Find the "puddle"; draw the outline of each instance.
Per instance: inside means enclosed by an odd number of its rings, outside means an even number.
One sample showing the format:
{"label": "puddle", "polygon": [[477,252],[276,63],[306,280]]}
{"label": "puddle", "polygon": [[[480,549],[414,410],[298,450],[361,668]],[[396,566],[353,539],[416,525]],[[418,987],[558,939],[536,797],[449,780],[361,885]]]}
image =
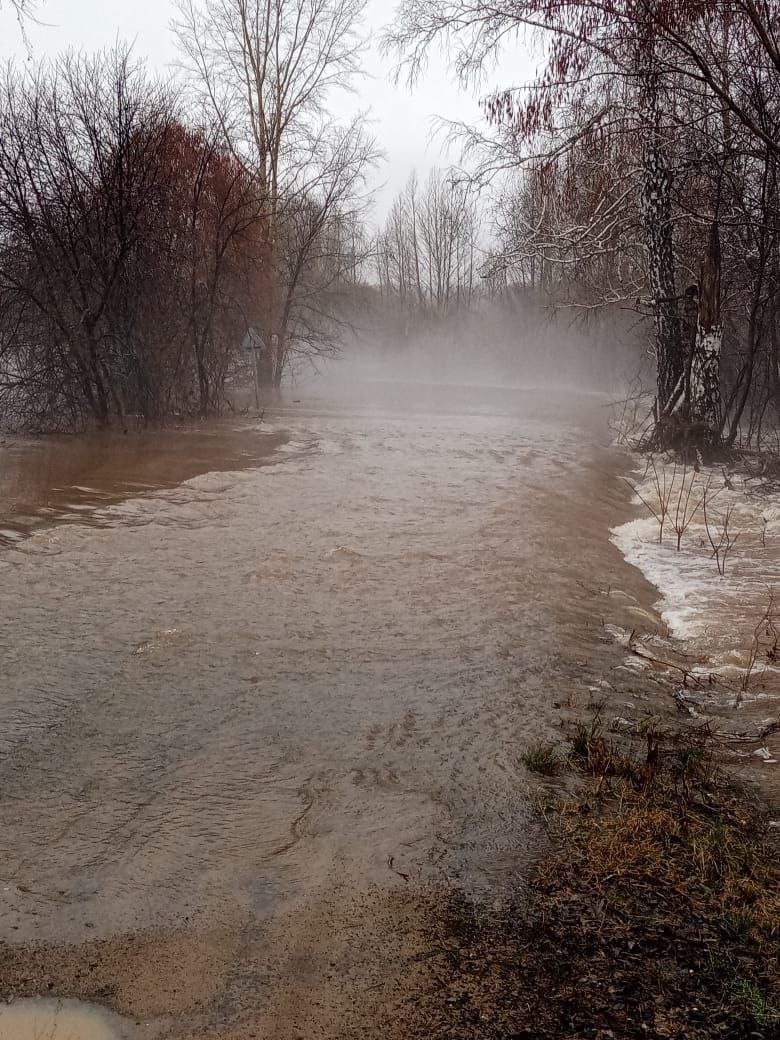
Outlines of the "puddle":
{"label": "puddle", "polygon": [[0,1040],[122,1040],[129,1035],[118,1017],[75,1000],[26,999],[0,1006]]}

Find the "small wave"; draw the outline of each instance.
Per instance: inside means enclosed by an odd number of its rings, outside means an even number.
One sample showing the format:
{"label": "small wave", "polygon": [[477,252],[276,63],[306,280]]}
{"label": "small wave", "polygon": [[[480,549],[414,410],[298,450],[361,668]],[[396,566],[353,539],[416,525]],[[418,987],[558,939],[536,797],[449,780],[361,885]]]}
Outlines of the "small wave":
{"label": "small wave", "polygon": [[321,438],[316,443],[317,450],[320,454],[329,455],[339,455],[344,454],[344,449],[343,445],[334,440]]}
{"label": "small wave", "polygon": [[138,656],[158,651],[183,642],[187,642],[187,635],[180,629],[173,628],[161,631],[150,639],[138,644],[133,651],[134,655]]}
{"label": "small wave", "polygon": [[358,560],[364,558],[363,554],[346,546],[338,546],[327,553],[328,558],[335,559],[347,559]]}

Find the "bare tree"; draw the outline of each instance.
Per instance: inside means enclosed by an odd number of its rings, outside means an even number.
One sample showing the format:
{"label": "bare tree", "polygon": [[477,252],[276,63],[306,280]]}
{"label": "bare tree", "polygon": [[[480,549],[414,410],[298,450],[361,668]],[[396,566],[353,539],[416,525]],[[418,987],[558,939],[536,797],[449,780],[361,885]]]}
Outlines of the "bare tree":
{"label": "bare tree", "polygon": [[395,199],[384,227],[377,236],[374,251],[374,262],[380,286],[384,292],[395,294],[407,306],[426,313],[442,315],[453,309],[469,307],[477,295],[479,249],[477,207],[467,183],[453,171],[433,170],[421,189],[414,174],[404,191]]}
{"label": "bare tree", "polygon": [[[15,14],[23,36],[25,35],[26,25],[27,20],[34,15],[37,5],[36,0],[6,0],[6,3]],[[4,4],[0,3],[0,10],[2,10]]]}
{"label": "bare tree", "polygon": [[166,84],[149,80],[127,50],[120,48],[94,58],[66,55],[54,65],[7,70],[0,84],[0,401],[6,422],[37,427],[93,422],[102,427],[130,415],[159,420],[172,413],[209,413],[219,408],[225,377],[245,329],[236,320],[257,294],[253,285],[260,268],[253,245],[261,211],[251,178],[211,134],[182,127],[176,98]]}
{"label": "bare tree", "polygon": [[[510,172],[516,185],[500,211],[503,243],[493,258],[494,273],[522,272],[519,277],[576,295],[581,306],[634,306],[653,320],[652,352],[657,367],[657,407],[653,444],[694,443],[710,447],[760,429],[770,391],[756,394],[760,372],[763,386],[780,387],[776,366],[777,312],[766,278],[777,262],[776,162],[780,137],[780,8],[769,0],[731,0],[704,6],[685,0],[661,3],[657,0],[497,0],[406,0],[386,40],[413,76],[423,67],[429,48],[439,42],[449,49],[456,72],[467,81],[477,78],[506,41],[527,30],[541,31],[548,53],[539,75],[527,87],[499,90],[485,105],[490,131],[465,126],[456,128],[478,159],[482,178]],[[748,239],[752,244],[749,254],[737,247]]]}
{"label": "bare tree", "polygon": [[258,332],[267,346],[264,378],[278,386],[292,357],[332,351],[336,344],[325,334],[330,314],[322,324],[312,323],[314,288],[304,278],[333,224],[360,208],[365,196],[365,173],[378,154],[361,117],[343,127],[333,125],[324,108],[334,89],[349,89],[357,73],[363,43],[358,33],[361,0],[212,0],[201,8],[192,0],[181,0],[175,29],[190,82],[201,102],[214,113],[229,149],[252,173],[264,204],[263,227],[259,243],[266,278],[262,292],[264,311]]}

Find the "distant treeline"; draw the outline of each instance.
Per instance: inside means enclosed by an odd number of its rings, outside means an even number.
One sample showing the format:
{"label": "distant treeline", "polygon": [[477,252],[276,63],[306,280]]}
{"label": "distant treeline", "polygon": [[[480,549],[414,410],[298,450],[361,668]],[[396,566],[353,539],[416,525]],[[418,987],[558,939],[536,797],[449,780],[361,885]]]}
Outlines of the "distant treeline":
{"label": "distant treeline", "polygon": [[[123,48],[94,58],[68,55],[52,65],[6,70],[0,82],[0,422],[37,428],[218,412],[238,366],[270,385],[362,338],[399,351],[450,342],[453,355],[509,355],[550,357],[550,345],[563,341],[561,382],[627,372],[632,356],[655,400],[644,436],[648,447],[714,448],[775,442],[780,415],[780,3],[759,0],[700,4],[685,0],[519,0],[493,5],[445,0],[405,0],[385,42],[414,75],[437,40],[448,42],[457,73],[472,83],[507,41],[533,25],[546,43],[546,60],[530,84],[499,91],[486,102],[483,126],[451,128],[465,146],[469,171],[434,171],[423,183],[413,176],[376,232],[368,231],[366,178],[379,153],[361,115],[342,127],[330,118],[331,91],[352,83],[362,64],[361,0],[285,0],[248,6],[243,0],[180,0],[175,30],[181,58],[177,81],[155,81]],[[539,317],[553,312],[556,322],[545,335]],[[579,314],[585,334],[570,331]]]}

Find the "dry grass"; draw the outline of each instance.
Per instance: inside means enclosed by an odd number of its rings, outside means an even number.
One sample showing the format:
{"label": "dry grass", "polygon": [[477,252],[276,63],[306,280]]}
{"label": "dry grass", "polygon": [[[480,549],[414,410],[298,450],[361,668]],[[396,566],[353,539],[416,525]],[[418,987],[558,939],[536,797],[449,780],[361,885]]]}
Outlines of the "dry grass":
{"label": "dry grass", "polygon": [[[664,731],[654,719],[611,735],[598,717],[573,732],[568,764],[583,780],[579,796],[555,796],[542,787],[533,804],[550,829],[551,848],[545,864],[509,911],[487,911],[456,892],[450,894],[433,927],[432,942],[439,953],[430,963],[430,984],[407,1018],[400,1016],[398,1037],[423,1036],[411,1026],[425,1022],[427,1040],[592,1040],[673,1037],[688,1040],[767,1040],[780,1036],[780,992],[777,985],[780,938],[780,880],[760,809],[718,772],[713,735],[706,727],[679,732]],[[560,772],[567,758],[552,748]]]}
{"label": "dry grass", "polygon": [[[621,748],[604,736],[598,717],[589,728],[578,726],[573,741],[572,762],[598,779],[598,789],[560,820],[568,839],[580,850],[582,878],[597,889],[607,879],[612,890],[619,884],[676,894],[698,912],[715,913],[719,919],[743,922],[739,932],[775,949],[780,936],[780,891],[776,866],[767,844],[765,820],[759,809],[733,788],[718,770],[713,737],[708,726],[670,734],[655,725],[629,733],[629,746]],[[588,825],[582,826],[582,808],[587,807]]]}
{"label": "dry grass", "polygon": [[758,1027],[780,1030],[780,990],[777,983],[780,948],[780,871],[768,842],[764,813],[718,771],[713,735],[708,726],[671,733],[653,725],[632,730],[624,747],[605,736],[598,716],[589,727],[578,726],[572,742],[572,763],[599,780],[596,789],[561,815],[560,826],[567,852],[550,867],[540,882],[553,888],[565,878],[589,889],[596,898],[630,910],[632,930],[653,929],[671,914],[681,920],[695,923],[701,933],[711,928],[735,954],[722,979],[724,1007],[732,1004]]}

